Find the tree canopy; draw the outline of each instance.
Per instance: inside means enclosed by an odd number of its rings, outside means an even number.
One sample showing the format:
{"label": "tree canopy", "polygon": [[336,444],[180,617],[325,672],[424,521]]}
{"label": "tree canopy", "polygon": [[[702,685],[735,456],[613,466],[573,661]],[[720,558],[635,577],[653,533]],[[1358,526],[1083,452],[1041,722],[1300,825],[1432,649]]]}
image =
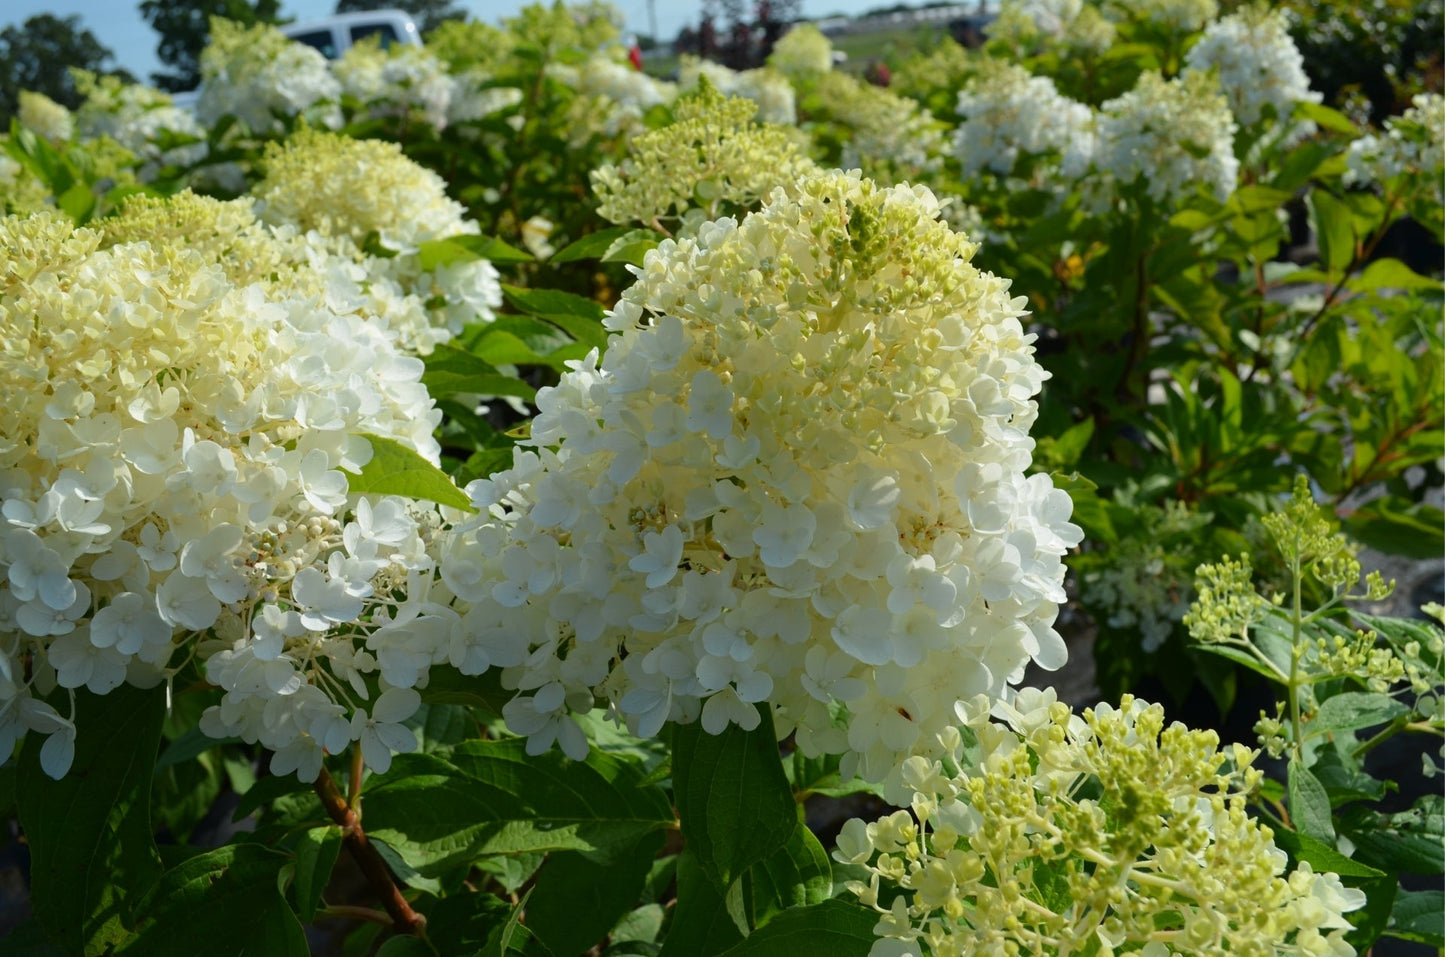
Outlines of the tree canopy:
{"label": "tree canopy", "polygon": [[248,25],[260,22],[279,22],[280,0],[143,0],[139,6],[142,16],[161,35],[157,53],[160,61],[171,68],[171,73],[152,73],[152,81],[160,88],[171,92],[189,90],[198,85],[200,80],[199,57],[208,40],[211,16],[220,16]]}
{"label": "tree canopy", "polygon": [[338,0],[335,13],[357,12],[384,9],[399,9],[410,13],[423,34],[428,33],[445,21],[465,19],[467,14],[464,9],[454,6],[450,0]]}
{"label": "tree canopy", "polygon": [[13,116],[17,109],[19,92],[26,89],[40,92],[70,108],[79,106],[79,98],[68,68],[78,67],[100,73],[109,72],[107,65],[114,55],[90,31],[81,27],[78,16],[57,17],[48,13],[29,17],[22,25],[8,25],[0,33],[0,117]]}

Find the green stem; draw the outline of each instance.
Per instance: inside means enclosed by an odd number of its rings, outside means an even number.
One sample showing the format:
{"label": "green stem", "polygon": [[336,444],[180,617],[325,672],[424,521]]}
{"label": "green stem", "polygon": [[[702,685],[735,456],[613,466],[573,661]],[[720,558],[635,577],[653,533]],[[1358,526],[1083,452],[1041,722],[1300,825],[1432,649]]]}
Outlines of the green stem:
{"label": "green stem", "polygon": [[1290,563],[1293,586],[1293,613],[1291,617],[1292,634],[1291,639],[1291,661],[1289,679],[1287,688],[1293,737],[1292,746],[1295,756],[1303,763],[1303,740],[1300,700],[1300,666],[1303,655],[1302,638],[1302,575],[1300,561],[1300,536],[1296,530]]}

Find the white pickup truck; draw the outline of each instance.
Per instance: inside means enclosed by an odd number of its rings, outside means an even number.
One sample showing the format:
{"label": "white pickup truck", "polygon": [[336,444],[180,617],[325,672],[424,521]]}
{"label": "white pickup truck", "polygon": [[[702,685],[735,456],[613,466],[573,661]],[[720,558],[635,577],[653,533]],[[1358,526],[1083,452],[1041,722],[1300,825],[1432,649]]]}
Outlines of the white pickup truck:
{"label": "white pickup truck", "polygon": [[282,33],[294,40],[315,48],[329,60],[338,59],[350,47],[361,40],[374,35],[379,36],[383,49],[395,44],[423,45],[418,29],[408,14],[402,10],[387,9],[339,14],[327,18],[285,25],[280,28]]}

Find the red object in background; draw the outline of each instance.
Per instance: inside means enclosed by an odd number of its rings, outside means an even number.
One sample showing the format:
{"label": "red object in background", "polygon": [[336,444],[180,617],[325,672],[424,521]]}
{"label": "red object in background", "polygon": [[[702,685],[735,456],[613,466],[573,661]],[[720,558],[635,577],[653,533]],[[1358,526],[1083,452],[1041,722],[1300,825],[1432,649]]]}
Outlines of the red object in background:
{"label": "red object in background", "polygon": [[637,43],[633,43],[628,52],[628,57],[629,61],[637,71],[642,71],[643,67],[640,47]]}

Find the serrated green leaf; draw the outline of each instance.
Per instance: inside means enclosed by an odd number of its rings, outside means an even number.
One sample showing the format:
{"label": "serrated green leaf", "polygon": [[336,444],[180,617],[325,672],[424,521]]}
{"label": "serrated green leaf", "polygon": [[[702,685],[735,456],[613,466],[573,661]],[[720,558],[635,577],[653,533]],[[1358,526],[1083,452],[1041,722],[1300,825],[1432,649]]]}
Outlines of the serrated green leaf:
{"label": "serrated green leaf", "polygon": [[659,243],[658,235],[650,230],[639,229],[633,230],[615,240],[601,257],[603,262],[619,262],[641,266],[647,252],[657,247]]}
{"label": "serrated green leaf", "polygon": [[250,957],[262,954],[280,957],[305,957],[308,953],[304,930],[278,890],[278,875],[291,859],[256,843],[223,846],[194,857],[168,871],[148,896],[145,920],[137,935],[117,952],[124,957],[191,957],[202,953],[219,957]]}
{"label": "serrated green leaf", "polygon": [[1439,291],[1442,285],[1440,281],[1418,274],[1400,260],[1389,258],[1373,260],[1359,275],[1351,277],[1347,283],[1349,289],[1356,292],[1370,292],[1383,290],[1410,291]]}
{"label": "serrated green leaf", "polygon": [[658,957],[715,957],[743,938],[728,912],[723,893],[705,872],[693,853],[686,849],[677,859],[677,897],[669,927]]}
{"label": "serrated green leaf", "polygon": [[459,393],[516,396],[531,401],[535,396],[535,389],[516,377],[504,375],[492,365],[473,353],[447,345],[440,345],[424,360],[426,368],[421,381],[435,399]]}
{"label": "serrated green leaf", "polygon": [[294,886],[294,892],[298,915],[303,923],[310,923],[313,919],[341,849],[342,837],[340,828],[335,825],[307,829],[300,835],[297,847]]}
{"label": "serrated green leaf", "polygon": [[584,762],[572,761],[556,751],[528,756],[525,739],[511,738],[498,741],[468,740],[454,747],[446,760],[438,755],[398,754],[390,771],[370,779],[364,805],[368,833],[387,844],[421,875],[433,878],[485,855],[581,851],[602,862],[632,847],[644,835],[673,823],[672,810],[660,788],[639,786],[643,774],[640,764],[593,749]]}
{"label": "serrated green leaf", "polygon": [[80,688],[75,693],[75,724],[78,729],[73,763],[64,779],[52,781],[40,767],[40,752],[47,739],[33,732],[26,738],[20,754],[16,793],[20,820],[30,848],[30,907],[33,918],[69,953],[99,953],[129,937],[140,896],[162,876],[163,868],[151,831],[150,795],[165,706],[163,688],[142,690],[124,684],[102,697]]}
{"label": "serrated green leaf", "polygon": [[591,860],[579,852],[553,852],[537,873],[526,913],[527,925],[548,948],[557,954],[582,954],[603,939],[611,928],[636,904],[657,853],[663,845],[662,833],[655,831],[645,835],[629,850],[622,850],[606,863]]}
{"label": "serrated green leaf", "polygon": [[1334,846],[1335,834],[1329,799],[1324,787],[1297,757],[1291,759],[1288,768],[1288,798],[1291,817],[1298,830],[1330,846]]}
{"label": "serrated green leaf", "polygon": [[1332,276],[1336,276],[1348,268],[1353,261],[1355,253],[1355,236],[1352,218],[1349,209],[1335,197],[1323,189],[1315,188],[1309,195],[1309,202],[1313,212],[1321,261]]}
{"label": "serrated green leaf", "polygon": [[1385,553],[1420,559],[1431,559],[1445,553],[1445,511],[1426,503],[1413,503],[1395,496],[1385,496],[1362,505],[1342,521],[1342,528],[1351,538]]}
{"label": "serrated green leaf", "polygon": [[1310,719],[1305,732],[1306,738],[1319,734],[1342,731],[1350,731],[1386,723],[1410,710],[1406,705],[1383,693],[1343,692],[1324,701],[1314,716]]}
{"label": "serrated green leaf", "polygon": [[603,307],[592,300],[554,289],[530,289],[504,284],[502,289],[509,303],[521,312],[541,318],[562,329],[578,342],[590,347],[605,348],[608,334],[601,324],[605,314]]}
{"label": "serrated green leaf", "polygon": [[1322,128],[1354,137],[1359,135],[1359,131],[1355,125],[1344,113],[1321,104],[1304,101],[1294,103],[1294,116],[1299,119],[1311,120]]}
{"label": "serrated green leaf", "polygon": [[1387,935],[1422,943],[1435,947],[1445,947],[1445,893],[1439,890],[1411,891],[1401,890],[1396,898]]}
{"label": "serrated green leaf", "polygon": [[241,739],[233,737],[221,739],[212,738],[201,731],[199,727],[192,727],[175,740],[167,744],[160,754],[156,764],[157,771],[194,759],[205,752],[222,745],[240,743]]}
{"label": "serrated green leaf", "polygon": [[347,473],[349,489],[352,493],[365,493],[385,495],[397,495],[434,502],[466,511],[474,511],[467,496],[453,484],[449,476],[418,453],[397,441],[386,437],[361,434],[372,446],[373,455],[359,473]]}
{"label": "serrated green leaf", "polygon": [[503,264],[535,261],[534,257],[495,238],[473,235],[460,235],[443,239],[426,241],[420,244],[417,253],[421,270],[428,271],[457,262],[473,261],[480,259]]}
{"label": "serrated green leaf", "polygon": [[1345,818],[1346,834],[1356,847],[1354,856],[1357,860],[1391,871],[1430,875],[1445,873],[1445,796],[1433,794],[1421,797],[1411,809],[1388,815],[1382,815],[1366,809]]}
{"label": "serrated green leaf", "polygon": [[1274,840],[1277,846],[1296,860],[1307,861],[1316,872],[1332,871],[1343,877],[1375,879],[1385,876],[1385,872],[1347,857],[1332,847],[1304,833],[1281,828],[1275,830]]}
{"label": "serrated green leaf", "polygon": [[748,867],[771,856],[785,845],[797,825],[797,809],[783,768],[769,711],[759,707],[760,724],[750,732],[730,723],[721,734],[709,734],[697,723],[674,726],[672,738],[674,794],[684,837],[700,866],[719,889],[727,888]]}
{"label": "serrated green leaf", "polygon": [[588,259],[601,260],[614,243],[621,238],[638,231],[626,226],[616,226],[592,233],[567,245],[553,255],[548,262],[556,264]]}
{"label": "serrated green leaf", "polygon": [[741,879],[746,904],[745,915],[749,928],[762,927],[777,915],[791,908],[804,907],[829,899],[832,888],[832,869],[827,853],[818,840],[803,823],[799,822],[784,847],[766,859],[752,866]]}
{"label": "serrated green leaf", "polygon": [[877,939],[873,931],[878,916],[872,909],[834,898],[806,907],[789,909],[731,948],[723,952],[723,957],[867,957]]}

